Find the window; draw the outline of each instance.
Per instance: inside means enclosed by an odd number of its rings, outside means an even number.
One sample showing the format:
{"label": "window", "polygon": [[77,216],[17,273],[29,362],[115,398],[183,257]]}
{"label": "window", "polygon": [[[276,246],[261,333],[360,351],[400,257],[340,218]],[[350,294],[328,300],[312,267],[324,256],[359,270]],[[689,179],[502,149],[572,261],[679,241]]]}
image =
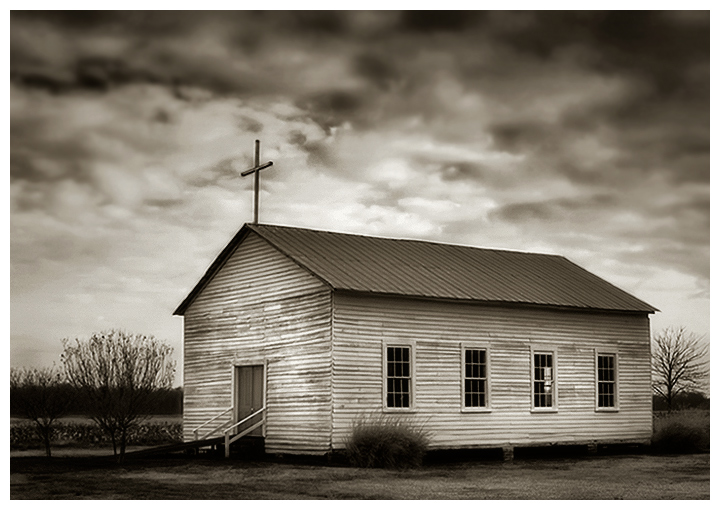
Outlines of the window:
{"label": "window", "polygon": [[484,348],[463,348],[463,365],[464,369],[463,382],[463,405],[465,409],[471,410],[475,409],[479,410],[488,408],[489,400],[488,375],[488,351]]}
{"label": "window", "polygon": [[617,373],[616,354],[609,354],[602,353],[596,354],[597,370],[597,409],[615,409],[617,406]]}
{"label": "window", "polygon": [[412,383],[411,346],[386,346],[386,407],[396,409],[408,409],[411,407],[412,397],[411,393]]}
{"label": "window", "polygon": [[550,409],[555,408],[555,385],[556,387],[554,364],[554,352],[547,352],[533,351],[533,409]]}

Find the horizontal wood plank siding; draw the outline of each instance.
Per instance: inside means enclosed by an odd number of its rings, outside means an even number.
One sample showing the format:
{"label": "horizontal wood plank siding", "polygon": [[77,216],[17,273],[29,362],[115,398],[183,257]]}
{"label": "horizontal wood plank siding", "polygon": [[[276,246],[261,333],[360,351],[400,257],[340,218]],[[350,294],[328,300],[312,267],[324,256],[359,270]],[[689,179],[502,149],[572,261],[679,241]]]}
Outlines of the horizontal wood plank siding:
{"label": "horizontal wood plank siding", "polygon": [[[536,308],[501,307],[397,298],[371,297],[348,293],[335,293],[333,305],[333,448],[342,448],[351,431],[353,421],[368,414],[382,412],[382,342],[415,342],[415,411],[405,417],[431,431],[431,448],[489,447],[508,444],[519,445],[596,442],[647,442],[652,432],[650,374],[649,321],[645,314],[574,312]],[[460,351],[462,342],[486,344],[490,350],[490,412],[478,413],[462,412],[462,372]],[[551,348],[556,351],[557,413],[531,412],[531,347],[536,349]],[[618,354],[619,412],[597,412],[595,406],[595,349],[612,350]]]}
{"label": "horizontal wood plank siding", "polygon": [[267,363],[266,386],[267,421],[266,430],[266,451],[273,453],[290,453],[317,454],[326,452],[330,444],[331,388],[330,310],[331,298],[330,290],[316,278],[289,260],[254,233],[250,233],[184,313],[184,438],[191,441],[193,429],[232,405],[232,373],[234,364]]}

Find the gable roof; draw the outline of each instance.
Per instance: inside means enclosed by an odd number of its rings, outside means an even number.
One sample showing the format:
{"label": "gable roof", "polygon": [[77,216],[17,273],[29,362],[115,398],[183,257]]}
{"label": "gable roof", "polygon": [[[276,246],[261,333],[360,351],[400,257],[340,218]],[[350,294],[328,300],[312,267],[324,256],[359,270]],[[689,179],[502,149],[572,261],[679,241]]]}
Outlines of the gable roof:
{"label": "gable roof", "polygon": [[245,224],[215,260],[197,284],[175,311],[174,315],[182,315],[195,298],[250,232],[254,232],[283,254],[335,290],[340,290],[400,296],[477,301],[491,303],[507,303],[603,310],[654,313],[657,309],[571,262],[562,256],[479,248],[423,241],[397,239],[338,233],[283,226]]}

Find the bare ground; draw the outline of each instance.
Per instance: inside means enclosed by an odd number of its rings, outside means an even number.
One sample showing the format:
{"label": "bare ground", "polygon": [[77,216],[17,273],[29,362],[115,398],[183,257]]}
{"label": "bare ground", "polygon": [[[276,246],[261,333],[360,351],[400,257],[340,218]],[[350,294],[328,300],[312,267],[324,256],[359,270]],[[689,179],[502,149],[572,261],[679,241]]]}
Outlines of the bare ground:
{"label": "bare ground", "polygon": [[179,456],[154,459],[131,459],[120,467],[111,460],[94,457],[10,457],[10,499],[511,499],[710,499],[710,454],[671,456],[633,455],[615,455],[560,459],[517,459],[511,463],[496,461],[478,461],[436,464],[408,471],[377,470],[312,464],[293,464],[267,461],[255,462],[207,457],[188,458]]}

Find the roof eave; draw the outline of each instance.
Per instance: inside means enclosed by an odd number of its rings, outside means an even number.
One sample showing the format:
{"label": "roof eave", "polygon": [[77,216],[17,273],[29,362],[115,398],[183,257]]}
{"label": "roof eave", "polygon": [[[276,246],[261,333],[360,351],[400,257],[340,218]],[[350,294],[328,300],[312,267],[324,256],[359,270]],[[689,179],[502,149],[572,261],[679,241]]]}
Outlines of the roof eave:
{"label": "roof eave", "polygon": [[565,305],[518,301],[500,301],[440,296],[433,296],[409,294],[392,293],[344,288],[338,288],[334,291],[344,293],[373,296],[391,298],[401,298],[419,300],[449,302],[492,306],[523,307],[540,308],[582,312],[617,313],[646,314],[653,314],[660,311],[660,310],[646,303],[648,309],[634,308],[606,308],[586,306]]}

